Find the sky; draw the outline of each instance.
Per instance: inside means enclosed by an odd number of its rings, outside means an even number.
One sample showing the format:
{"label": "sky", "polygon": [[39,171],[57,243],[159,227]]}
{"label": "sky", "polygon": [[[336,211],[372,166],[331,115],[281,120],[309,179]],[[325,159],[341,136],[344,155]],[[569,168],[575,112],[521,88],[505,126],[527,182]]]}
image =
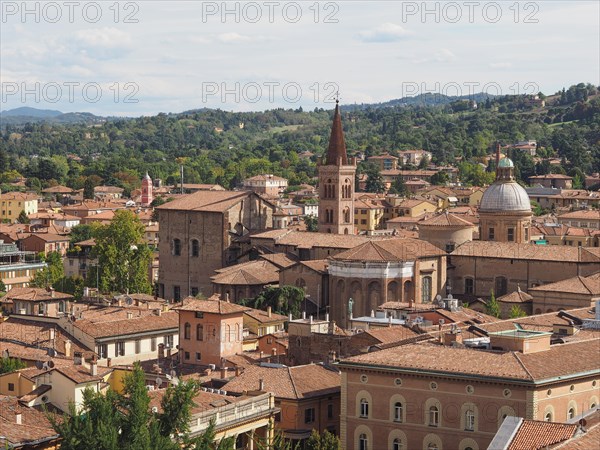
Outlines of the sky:
{"label": "sky", "polygon": [[428,92],[461,95],[484,91],[491,94],[552,93],[581,81],[600,85],[600,1],[590,1],[388,1],[273,1],[241,2],[164,1],[0,1],[0,110],[26,106],[71,112],[83,111],[105,116],[135,116],[184,111],[206,107],[235,111],[251,111],[278,108],[331,108],[337,94],[341,104],[379,102]]}

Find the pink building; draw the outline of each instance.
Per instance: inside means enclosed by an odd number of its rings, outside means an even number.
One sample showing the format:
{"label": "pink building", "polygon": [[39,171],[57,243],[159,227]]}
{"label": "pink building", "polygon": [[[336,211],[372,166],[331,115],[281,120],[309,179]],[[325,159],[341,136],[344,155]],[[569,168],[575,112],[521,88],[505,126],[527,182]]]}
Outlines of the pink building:
{"label": "pink building", "polygon": [[142,206],[150,206],[153,200],[153,189],[152,180],[147,172],[142,181],[142,187],[141,202]]}

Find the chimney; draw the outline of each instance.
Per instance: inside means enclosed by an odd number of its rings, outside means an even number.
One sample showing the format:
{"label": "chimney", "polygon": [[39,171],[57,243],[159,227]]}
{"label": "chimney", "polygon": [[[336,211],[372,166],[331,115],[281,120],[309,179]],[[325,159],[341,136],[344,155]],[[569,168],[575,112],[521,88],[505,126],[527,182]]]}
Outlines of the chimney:
{"label": "chimney", "polygon": [[330,321],[328,325],[328,333],[330,334],[334,334],[335,330],[335,321]]}
{"label": "chimney", "polygon": [[221,379],[223,379],[227,378],[227,374],[228,370],[227,367],[223,367],[220,369],[220,373]]}
{"label": "chimney", "polygon": [[306,318],[306,311],[303,311],[302,315],[302,319],[305,320]]}
{"label": "chimney", "polygon": [[127,314],[127,319],[132,319],[133,315],[133,313],[128,311]]}
{"label": "chimney", "polygon": [[70,358],[71,356],[71,345],[72,347],[71,341],[67,339],[64,344],[65,350],[64,349],[65,357]]}
{"label": "chimney", "polygon": [[264,391],[265,387],[264,379],[259,379],[259,386],[258,390],[260,391]]}
{"label": "chimney", "polygon": [[267,314],[270,319],[272,316],[272,308],[273,307],[269,306],[267,308]]}
{"label": "chimney", "polygon": [[235,376],[240,376],[241,374],[241,368],[240,366],[236,366],[235,369]]}
{"label": "chimney", "polygon": [[292,313],[289,313],[288,317],[288,321],[291,322],[293,319]]}
{"label": "chimney", "polygon": [[226,293],[225,296],[225,301],[227,302],[231,301],[229,299],[229,293]]}
{"label": "chimney", "polygon": [[22,415],[20,411],[15,413],[15,421],[17,425],[22,425]]}
{"label": "chimney", "polygon": [[156,309],[154,310],[155,314],[156,315],[160,317],[162,313],[162,309],[158,308],[160,309]]}
{"label": "chimney", "polygon": [[325,320],[327,322],[329,322],[330,319],[329,314],[330,313],[326,313]]}
{"label": "chimney", "polygon": [[314,316],[310,315],[310,321],[311,325],[313,322],[313,317]]}
{"label": "chimney", "polygon": [[49,331],[49,340],[52,341],[55,339],[55,330],[54,328],[50,328]]}
{"label": "chimney", "polygon": [[120,297],[117,301],[117,305],[118,307],[122,307],[123,306],[122,301],[122,300]]}
{"label": "chimney", "polygon": [[169,308],[168,310],[168,304],[166,303],[165,302],[162,306],[162,312],[168,312]]}
{"label": "chimney", "polygon": [[50,294],[51,298],[55,298],[55,289],[51,287],[50,290]]}
{"label": "chimney", "polygon": [[90,375],[92,376],[96,376],[98,375],[97,366],[97,362],[95,358],[91,360],[89,365],[90,367]]}
{"label": "chimney", "polygon": [[263,358],[263,351],[261,350],[259,354],[259,360],[262,360]]}
{"label": "chimney", "polygon": [[82,365],[83,361],[83,356],[81,352],[74,352],[74,364],[77,365]]}
{"label": "chimney", "polygon": [[160,359],[165,357],[165,347],[162,343],[158,345],[158,358]]}

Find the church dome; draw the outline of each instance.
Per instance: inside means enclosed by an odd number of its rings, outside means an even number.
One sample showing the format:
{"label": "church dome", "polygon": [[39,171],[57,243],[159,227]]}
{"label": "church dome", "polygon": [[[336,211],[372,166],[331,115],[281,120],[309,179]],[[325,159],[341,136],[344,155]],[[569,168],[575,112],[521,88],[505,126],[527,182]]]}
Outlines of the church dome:
{"label": "church dome", "polygon": [[529,197],[524,188],[514,181],[496,181],[486,189],[481,200],[479,210],[483,212],[509,212],[514,211],[531,212],[531,205]]}
{"label": "church dome", "polygon": [[500,159],[498,166],[499,165],[500,168],[514,168],[514,164],[513,164],[512,160],[507,157]]}

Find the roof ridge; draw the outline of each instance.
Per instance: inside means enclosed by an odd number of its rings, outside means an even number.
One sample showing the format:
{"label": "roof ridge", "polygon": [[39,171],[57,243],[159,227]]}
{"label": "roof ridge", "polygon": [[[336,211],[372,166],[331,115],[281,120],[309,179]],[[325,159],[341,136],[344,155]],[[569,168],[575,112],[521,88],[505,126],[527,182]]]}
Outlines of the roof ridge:
{"label": "roof ridge", "polygon": [[299,398],[299,395],[298,390],[294,381],[294,378],[292,372],[292,367],[288,366],[287,368],[290,379],[291,384],[294,391],[296,398]]}
{"label": "roof ridge", "polygon": [[527,368],[523,362],[518,356],[516,352],[511,352],[512,354],[519,363],[524,370],[529,376],[531,380],[535,380],[534,376],[531,373]]}

